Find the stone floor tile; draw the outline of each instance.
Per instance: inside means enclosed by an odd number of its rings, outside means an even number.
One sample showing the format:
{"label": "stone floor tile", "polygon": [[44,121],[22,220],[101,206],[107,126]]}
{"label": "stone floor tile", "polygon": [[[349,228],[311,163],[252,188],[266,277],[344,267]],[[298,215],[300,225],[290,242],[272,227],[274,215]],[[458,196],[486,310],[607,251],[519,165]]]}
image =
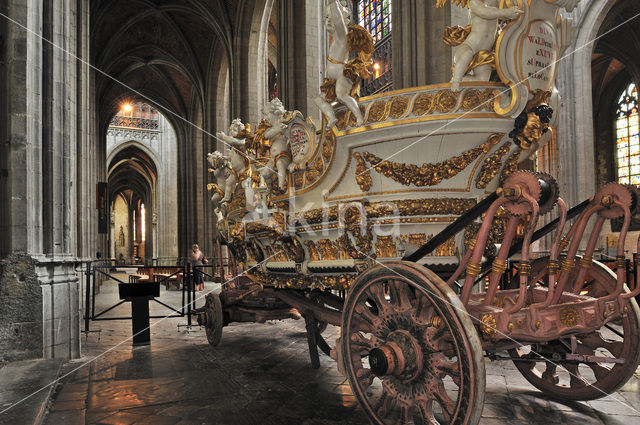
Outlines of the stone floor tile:
{"label": "stone floor tile", "polygon": [[59,411],[80,410],[84,410],[86,407],[86,401],[83,397],[79,399],[71,400],[56,400],[55,404],[49,409],[52,411]]}
{"label": "stone floor tile", "polygon": [[[103,355],[107,350],[127,339],[131,333],[130,323],[125,321],[100,322],[92,325],[104,329],[99,342],[96,334],[91,334],[83,346],[84,363],[96,356],[101,356],[65,379],[45,425],[76,425],[70,422],[59,422],[60,415],[75,411],[57,410],[69,402],[82,401],[81,394],[86,391],[86,423],[103,423],[189,425],[213,424],[220,425],[289,425],[364,425],[370,422],[360,407],[347,381],[338,371],[334,361],[321,353],[319,370],[311,369],[303,322],[291,320],[266,324],[235,323],[224,328],[221,343],[216,348],[208,345],[204,331],[195,326],[189,331],[176,325],[185,323],[185,319],[171,318],[151,328],[151,345],[133,348],[128,341]],[[606,404],[607,413],[598,413],[587,403],[554,401],[528,384],[511,362],[486,361],[487,393],[480,425],[551,425],[556,424],[617,425],[623,413]],[[637,377],[614,396],[633,406],[634,397],[638,400]],[[98,301],[105,307],[117,298],[108,286],[104,286]],[[324,334],[330,345],[334,345],[339,330],[331,325]],[[76,368],[79,362],[73,362],[65,371]],[[158,314],[157,307],[152,304],[151,314]],[[630,409],[629,420],[635,420]]]}
{"label": "stone floor tile", "polygon": [[603,421],[605,425],[640,425],[640,416],[633,416],[611,415],[607,415]]}
{"label": "stone floor tile", "polygon": [[85,410],[74,410],[72,411],[58,411],[49,413],[47,417],[48,422],[63,425],[85,425]]}
{"label": "stone floor tile", "polygon": [[144,415],[139,415],[128,413],[123,412],[119,412],[99,420],[99,422],[96,422],[96,425],[131,425],[136,422],[144,419]]}

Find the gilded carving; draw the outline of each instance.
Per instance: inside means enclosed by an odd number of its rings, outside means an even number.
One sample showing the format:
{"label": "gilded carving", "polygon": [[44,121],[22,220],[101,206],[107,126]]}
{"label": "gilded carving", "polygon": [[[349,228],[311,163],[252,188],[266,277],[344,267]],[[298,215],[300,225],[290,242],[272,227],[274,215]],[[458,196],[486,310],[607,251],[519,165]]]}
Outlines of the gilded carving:
{"label": "gilded carving", "polygon": [[434,253],[436,257],[447,256],[454,256],[455,254],[455,239],[452,237],[437,248],[436,249]]}
{"label": "gilded carving", "polygon": [[421,246],[427,243],[427,238],[426,234],[422,233],[415,233],[417,234],[412,234],[400,235],[399,237],[401,241],[405,244],[410,245],[414,245]]}
{"label": "gilded carving", "polygon": [[[301,173],[296,173],[293,178],[296,188],[300,188],[304,186],[305,181],[305,177],[306,176]],[[309,173],[306,173],[307,184],[308,183],[309,177]]]}
{"label": "gilded carving", "polygon": [[480,108],[480,106],[483,102],[482,94],[479,90],[475,89],[470,89],[463,92],[461,105],[461,109],[465,111],[475,110]]}
{"label": "gilded carving", "polygon": [[560,312],[560,320],[562,324],[568,327],[572,327],[578,324],[579,314],[576,308],[570,306],[563,308]]}
{"label": "gilded carving", "polygon": [[426,163],[419,167],[415,164],[409,164],[397,163],[383,159],[369,152],[363,152],[364,159],[373,166],[375,171],[384,175],[405,186],[414,185],[419,187],[436,185],[446,179],[449,179],[457,175],[477,159],[481,155],[487,152],[500,139],[492,136],[487,141],[476,147],[466,151],[460,155],[436,164]]}
{"label": "gilded carving", "polygon": [[331,159],[331,158],[333,150],[331,144],[328,140],[325,140],[322,146],[322,155],[326,163],[327,162]]}
{"label": "gilded carving", "polygon": [[[356,127],[358,126],[357,122],[357,118],[354,114],[350,112],[349,117],[348,125],[351,127]],[[360,112],[364,117],[365,111],[365,106],[363,105],[359,105]]]}
{"label": "gilded carving", "polygon": [[291,238],[282,238],[282,245],[287,254],[287,257],[297,263],[302,263],[305,258],[305,253],[301,243],[297,238],[292,236]]}
{"label": "gilded carving", "polygon": [[227,213],[227,217],[231,217],[236,214],[243,214],[246,209],[246,200],[244,187],[235,191],[233,196],[226,209]]}
{"label": "gilded carving", "polygon": [[275,256],[274,251],[272,246],[266,244],[265,249],[267,255],[267,259],[273,259]]}
{"label": "gilded carving", "polygon": [[483,189],[499,174],[502,164],[503,157],[509,153],[511,146],[511,141],[507,141],[498,149],[485,159],[476,180],[476,188]]}
{"label": "gilded carving", "polygon": [[517,149],[506,161],[501,174],[500,181],[500,185],[502,186],[507,177],[508,177],[512,174],[517,170],[518,162],[520,155],[521,149]]}
{"label": "gilded carving", "polygon": [[435,103],[435,108],[438,112],[443,113],[449,113],[453,111],[458,103],[459,93],[454,92],[450,90],[442,90],[436,94]]}
{"label": "gilded carving", "polygon": [[346,110],[339,110],[336,114],[337,120],[338,120],[336,124],[337,129],[342,131],[342,130],[346,129],[349,119],[350,111]]}
{"label": "gilded carving", "polygon": [[422,93],[415,97],[413,105],[412,112],[415,115],[424,115],[432,112],[434,106],[433,97],[432,93]]}
{"label": "gilded carving", "polygon": [[276,250],[275,252],[275,256],[274,260],[284,262],[289,260],[289,259],[286,254],[286,250],[283,246],[282,244],[277,244],[275,245],[274,245]]}
{"label": "gilded carving", "polygon": [[273,230],[271,227],[259,222],[248,222],[246,225],[246,232],[249,234],[255,234],[265,232],[272,232]]}
{"label": "gilded carving", "polygon": [[367,166],[362,156],[359,152],[354,152],[353,156],[356,160],[356,167],[355,178],[360,188],[363,192],[367,192],[371,189],[372,183],[372,179],[370,174],[370,170]]}
{"label": "gilded carving", "polygon": [[378,122],[386,120],[389,112],[387,108],[387,102],[382,100],[378,100],[373,103],[370,107],[367,119],[368,122]]}
{"label": "gilded carving", "polygon": [[316,261],[320,260],[319,254],[314,242],[311,240],[307,240],[303,242],[306,246],[309,254],[309,260],[312,261]]}
{"label": "gilded carving", "polygon": [[496,328],[497,324],[496,319],[493,314],[488,313],[483,315],[479,318],[482,324],[481,329],[483,333],[489,337],[493,337],[498,333]]}
{"label": "gilded carving", "polygon": [[376,247],[376,254],[377,258],[393,258],[397,257],[397,253],[396,244],[392,235],[386,236],[377,236]]}
{"label": "gilded carving", "polygon": [[322,239],[317,242],[317,246],[320,251],[322,260],[335,260],[339,259],[339,253],[337,248],[333,241],[326,239]]}
{"label": "gilded carving", "polygon": [[395,96],[391,101],[390,108],[389,117],[393,119],[398,119],[405,115],[408,109],[409,103],[409,98],[404,96]]}
{"label": "gilded carving", "polygon": [[541,105],[548,105],[549,98],[551,97],[552,93],[551,91],[546,91],[539,89],[537,89],[531,92],[532,98],[533,99],[529,100],[525,108],[525,111],[530,111],[537,107]]}
{"label": "gilded carving", "polygon": [[324,290],[345,290],[349,288],[351,284],[355,281],[356,275],[341,274],[337,275],[309,276],[298,275],[292,276],[285,276],[273,273],[264,273],[257,271],[253,271],[247,274],[252,280],[266,286],[273,286],[277,288],[302,289],[306,289],[313,290],[317,289]]}
{"label": "gilded carving", "polygon": [[[372,219],[391,216],[397,212],[403,217],[407,217],[423,215],[461,215],[473,207],[476,203],[475,199],[455,198],[430,198],[426,199],[418,199],[400,200],[392,202],[381,202],[371,203],[364,205],[364,209],[367,219]],[[338,207],[334,205],[326,209],[319,208],[306,211],[302,216],[302,220],[298,218],[296,221],[297,225],[308,224],[314,224],[337,221],[338,217]],[[344,213],[345,223],[350,224],[360,221],[359,212],[356,208],[352,208]]]}

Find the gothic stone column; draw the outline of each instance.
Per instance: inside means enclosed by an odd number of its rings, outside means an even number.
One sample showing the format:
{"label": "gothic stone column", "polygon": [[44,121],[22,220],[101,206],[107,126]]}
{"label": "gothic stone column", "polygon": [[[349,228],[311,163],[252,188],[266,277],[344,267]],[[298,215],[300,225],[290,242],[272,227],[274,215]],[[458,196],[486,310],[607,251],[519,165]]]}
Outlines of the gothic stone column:
{"label": "gothic stone column", "polygon": [[461,8],[447,4],[444,8],[436,9],[434,1],[414,0],[404,0],[393,4],[392,25],[392,41],[393,51],[392,55],[393,87],[397,89],[447,82],[451,79],[452,53],[452,48],[445,45],[442,41],[444,27],[451,25],[452,15],[461,11],[452,10]]}

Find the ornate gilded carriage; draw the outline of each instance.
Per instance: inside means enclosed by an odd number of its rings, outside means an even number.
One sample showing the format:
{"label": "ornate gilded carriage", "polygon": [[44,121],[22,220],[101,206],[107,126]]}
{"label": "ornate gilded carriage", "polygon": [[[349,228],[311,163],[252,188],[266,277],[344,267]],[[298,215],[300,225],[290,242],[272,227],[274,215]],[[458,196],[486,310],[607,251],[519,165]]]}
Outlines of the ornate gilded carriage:
{"label": "ornate gilded carriage", "polygon": [[[640,200],[636,191],[616,184],[606,185],[591,199],[570,210],[560,198],[555,180],[548,174],[518,171],[518,164],[549,140],[560,98],[554,87],[555,60],[562,55],[570,29],[558,15],[558,8],[575,6],[575,0],[532,0],[513,7],[509,1],[494,10],[516,16],[501,29],[491,56],[501,82],[464,81],[400,90],[358,99],[357,110],[339,104],[332,112],[336,125],[324,118],[320,129],[300,113],[271,108],[267,120],[273,131],[270,158],[250,157],[242,148],[231,147],[245,157],[246,181],[238,182],[230,202],[222,206],[217,229],[244,271],[231,290],[223,287],[221,296],[210,294],[199,316],[213,346],[219,342],[223,325],[233,320],[263,321],[276,318],[305,317],[312,363],[318,366],[318,348],[331,355],[345,373],[360,404],[373,423],[478,423],[484,398],[484,351],[494,358],[510,359],[534,386],[559,398],[585,400],[605,396],[628,380],[640,361],[640,311],[634,297],[640,293],[640,284],[629,290],[623,270],[625,232]],[[604,220],[622,217],[625,222],[618,247],[616,274],[592,258]],[[555,229],[548,255],[534,260],[530,248],[535,237]],[[333,350],[322,337],[321,330],[326,322],[342,327]],[[535,235],[538,218],[555,210],[560,217]],[[517,271],[508,272],[507,263],[516,254]],[[248,134],[235,133],[250,145],[256,141]],[[286,140],[287,155],[273,148]],[[583,238],[592,217],[596,219],[589,237]],[[564,226],[571,217],[578,217],[567,233]],[[467,37],[480,36],[470,28]]]}

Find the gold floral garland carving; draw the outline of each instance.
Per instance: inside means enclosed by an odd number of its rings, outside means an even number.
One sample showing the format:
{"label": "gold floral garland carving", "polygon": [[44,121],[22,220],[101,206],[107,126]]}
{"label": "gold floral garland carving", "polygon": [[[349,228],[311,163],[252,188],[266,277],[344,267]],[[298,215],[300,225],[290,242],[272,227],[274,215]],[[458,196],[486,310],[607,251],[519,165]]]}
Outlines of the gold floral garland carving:
{"label": "gold floral garland carving", "polygon": [[370,122],[378,122],[385,121],[388,117],[389,113],[389,109],[387,107],[387,102],[383,100],[376,100],[370,107],[368,112],[367,121]]}
{"label": "gold floral garland carving", "polygon": [[484,160],[480,171],[476,179],[476,188],[483,189],[498,175],[501,169],[503,157],[508,154],[511,148],[511,141],[507,141],[497,150]]}
{"label": "gold floral garland carving", "polygon": [[316,261],[320,260],[319,254],[314,242],[311,240],[307,240],[303,242],[307,247],[307,249],[309,253],[309,260],[312,261]]}
{"label": "gold floral garland carving", "polygon": [[429,93],[422,93],[415,97],[412,109],[412,113],[419,116],[431,113],[435,105],[433,101],[433,94]]}
{"label": "gold floral garland carving", "polygon": [[485,109],[494,112],[494,98],[493,89],[486,89],[482,91],[477,89],[468,89],[463,92],[461,104],[459,110],[476,112],[481,109]]}
{"label": "gold floral garland carving", "polygon": [[449,113],[453,111],[457,105],[460,93],[449,90],[443,90],[438,92],[435,98],[435,108],[438,112],[443,113]]}
{"label": "gold floral garland carving", "polygon": [[405,164],[392,162],[381,158],[367,151],[363,152],[364,159],[373,166],[375,171],[384,175],[405,186],[414,185],[419,187],[436,185],[457,175],[465,169],[479,157],[489,151],[491,147],[497,143],[500,139],[493,134],[487,141],[476,147],[466,151],[459,155],[439,163],[434,164],[426,163],[419,167],[414,164]]}
{"label": "gold floral garland carving", "polygon": [[[463,214],[476,205],[475,199],[457,198],[429,198],[427,199],[419,199],[399,200],[391,202],[377,202],[364,205],[364,209],[367,219],[374,219],[383,217],[394,216],[397,210],[402,217],[407,217],[423,215],[459,215]],[[295,225],[312,224],[317,224],[325,222],[334,222],[338,220],[338,207],[334,205],[326,209],[321,208],[309,210],[302,214],[302,219],[298,218]],[[360,222],[360,211],[352,208],[344,212],[344,220],[347,225],[355,224]]]}
{"label": "gold floral garland carving", "polygon": [[520,155],[521,149],[517,149],[506,161],[501,174],[500,181],[500,185],[503,185],[506,179],[517,170],[518,162]]}
{"label": "gold floral garland carving", "polygon": [[259,283],[265,286],[272,286],[278,288],[303,289],[314,290],[314,289],[327,290],[347,290],[355,280],[357,275],[340,274],[336,275],[311,276],[305,275],[286,276],[270,273],[265,273],[253,270],[246,275],[255,282]]}
{"label": "gold floral garland carving", "polygon": [[372,179],[370,174],[370,170],[367,166],[360,152],[354,152],[353,156],[356,160],[356,172],[355,177],[356,181],[360,188],[363,192],[367,192],[371,189],[372,185]]}
{"label": "gold floral garland carving", "polygon": [[409,98],[404,96],[397,96],[392,99],[390,103],[390,108],[389,117],[393,119],[398,119],[406,114],[409,106]]}

